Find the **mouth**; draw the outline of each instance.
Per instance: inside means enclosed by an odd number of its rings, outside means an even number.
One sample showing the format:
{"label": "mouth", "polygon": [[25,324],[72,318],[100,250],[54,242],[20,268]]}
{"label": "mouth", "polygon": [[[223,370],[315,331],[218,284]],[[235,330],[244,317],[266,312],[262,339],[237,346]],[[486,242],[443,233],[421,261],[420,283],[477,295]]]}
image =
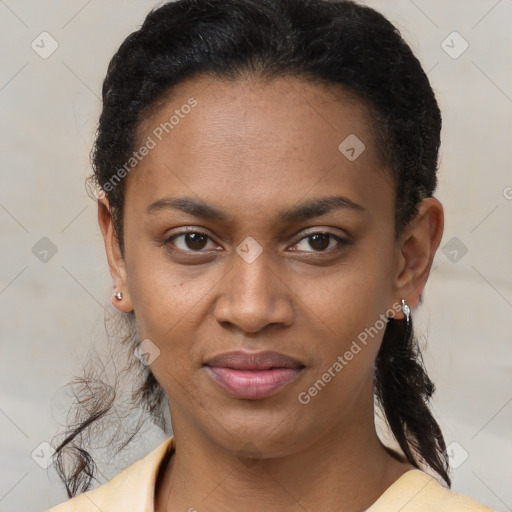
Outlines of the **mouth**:
{"label": "mouth", "polygon": [[269,397],[275,394],[292,382],[300,375],[305,367],[300,361],[280,353],[270,351],[255,353],[237,351],[218,355],[210,359],[203,365],[215,382],[219,385],[233,397],[241,399],[261,399]]}

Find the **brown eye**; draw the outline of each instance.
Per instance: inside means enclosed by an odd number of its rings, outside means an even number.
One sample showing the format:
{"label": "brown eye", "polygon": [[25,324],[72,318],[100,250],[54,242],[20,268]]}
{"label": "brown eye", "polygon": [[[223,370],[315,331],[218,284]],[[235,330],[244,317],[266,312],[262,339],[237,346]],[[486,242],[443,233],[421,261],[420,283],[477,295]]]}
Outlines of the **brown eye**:
{"label": "brown eye", "polygon": [[[308,252],[330,252],[340,248],[345,245],[349,245],[351,241],[330,233],[318,232],[307,235],[292,247],[296,247],[293,250]],[[314,249],[312,251],[308,249]],[[334,243],[330,242],[334,241]]]}
{"label": "brown eye", "polygon": [[164,242],[167,245],[172,245],[177,248],[185,252],[196,252],[201,251],[205,249],[209,241],[211,241],[210,237],[204,233],[192,231],[187,231],[174,235]]}
{"label": "brown eye", "polygon": [[193,250],[202,250],[206,244],[208,238],[204,235],[197,233],[189,233],[184,235],[184,239],[185,245],[189,248]]}
{"label": "brown eye", "polygon": [[309,245],[314,249],[319,251],[323,251],[328,248],[330,240],[330,235],[325,234],[321,233],[323,234],[316,234],[309,237]]}

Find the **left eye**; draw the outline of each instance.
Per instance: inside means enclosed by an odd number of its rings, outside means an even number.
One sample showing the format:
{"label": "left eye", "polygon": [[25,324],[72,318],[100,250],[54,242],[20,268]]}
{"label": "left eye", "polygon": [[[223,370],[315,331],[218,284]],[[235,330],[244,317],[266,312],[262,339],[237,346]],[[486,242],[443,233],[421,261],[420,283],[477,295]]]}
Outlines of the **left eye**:
{"label": "left eye", "polygon": [[[304,246],[308,246],[314,250],[314,252],[324,252],[332,249],[331,243],[333,240],[339,245],[346,245],[348,241],[338,236],[328,233],[319,232],[317,233],[309,234],[303,238],[296,244],[292,247],[299,247],[297,250],[309,252]],[[303,248],[300,248],[302,244]]]}

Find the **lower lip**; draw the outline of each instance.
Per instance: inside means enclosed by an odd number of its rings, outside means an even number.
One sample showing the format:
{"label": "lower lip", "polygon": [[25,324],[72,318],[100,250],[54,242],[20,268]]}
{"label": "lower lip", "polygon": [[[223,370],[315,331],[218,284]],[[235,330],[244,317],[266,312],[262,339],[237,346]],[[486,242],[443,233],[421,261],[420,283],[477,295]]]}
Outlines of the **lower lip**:
{"label": "lower lip", "polygon": [[297,378],[303,368],[278,368],[266,370],[238,370],[230,368],[220,367],[211,367],[207,366],[207,368],[217,383],[225,389],[231,395],[237,398],[244,399],[262,399],[273,395]]}

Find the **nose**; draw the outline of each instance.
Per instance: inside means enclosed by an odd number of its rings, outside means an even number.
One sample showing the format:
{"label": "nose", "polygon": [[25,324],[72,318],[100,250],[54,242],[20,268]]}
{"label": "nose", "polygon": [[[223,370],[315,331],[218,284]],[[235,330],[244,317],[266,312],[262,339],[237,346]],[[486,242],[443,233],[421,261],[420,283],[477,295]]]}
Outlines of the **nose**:
{"label": "nose", "polygon": [[256,333],[271,325],[278,325],[282,327],[290,326],[293,321],[294,311],[292,298],[293,294],[284,280],[283,273],[279,273],[279,270],[268,255],[263,251],[254,262],[249,263],[236,253],[233,254],[232,267],[220,284],[221,290],[214,311],[216,321],[225,326],[235,326],[246,333]]}

